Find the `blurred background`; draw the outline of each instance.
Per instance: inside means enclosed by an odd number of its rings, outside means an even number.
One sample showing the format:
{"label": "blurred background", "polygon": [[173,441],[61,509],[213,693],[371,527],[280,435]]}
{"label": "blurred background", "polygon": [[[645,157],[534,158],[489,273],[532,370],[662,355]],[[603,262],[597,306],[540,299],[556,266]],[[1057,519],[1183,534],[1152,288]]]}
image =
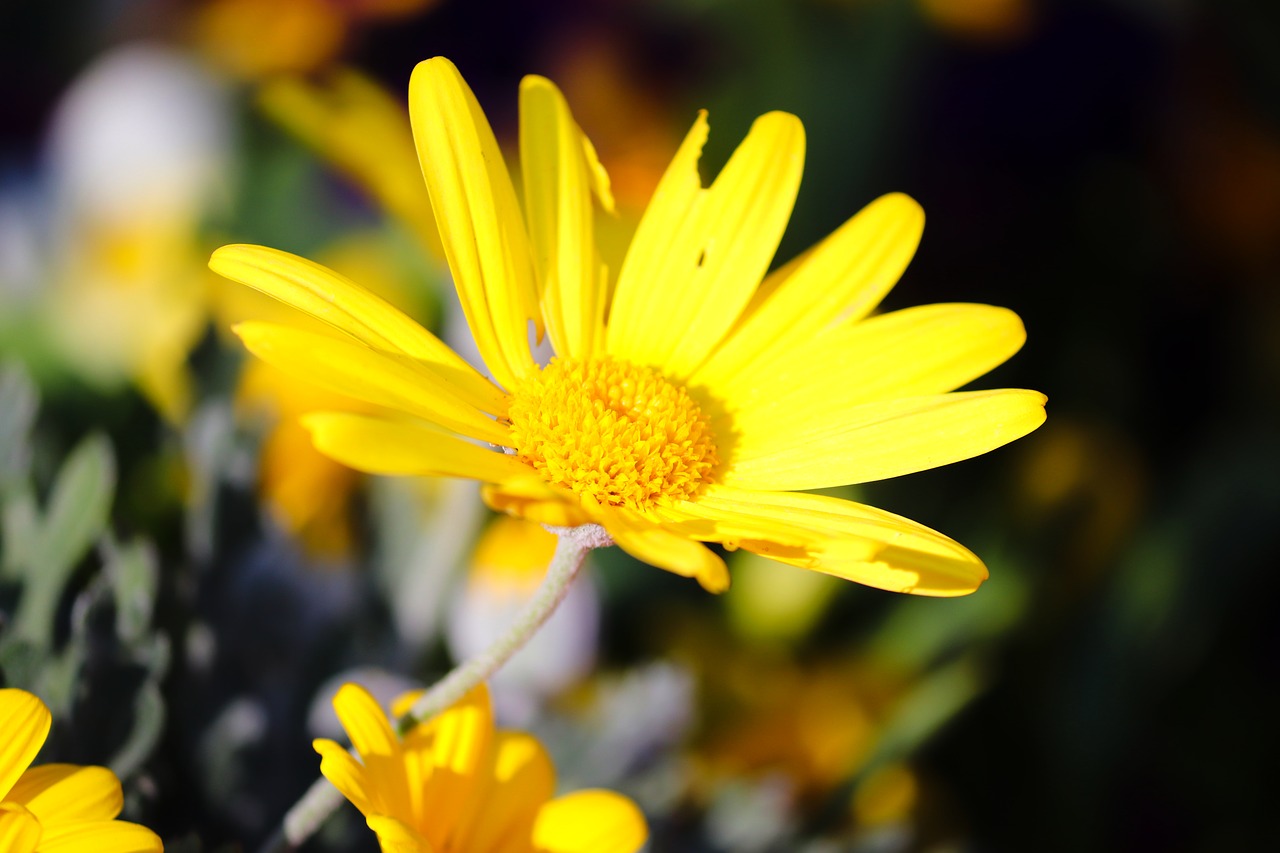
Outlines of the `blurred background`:
{"label": "blurred background", "polygon": [[[227,327],[280,310],[205,271],[209,251],[226,242],[257,242],[304,254],[348,273],[458,344],[465,342],[408,139],[404,94],[415,62],[442,53],[457,62],[508,149],[515,147],[517,83],[528,72],[557,81],[611,174],[621,210],[607,239],[620,247],[698,108],[711,110],[704,174],[713,175],[759,113],[782,108],[802,118],[809,138],[805,179],[778,261],[793,257],[883,192],[904,191],[929,215],[921,250],[885,306],[981,301],[1017,310],[1030,333],[1025,350],[978,385],[1034,388],[1049,394],[1048,424],[1017,444],[965,463],[843,492],[945,531],[987,560],[992,580],[967,599],[913,600],[734,554],[734,589],[720,598],[608,549],[538,641],[494,683],[500,721],[542,736],[566,786],[615,786],[645,807],[655,851],[1205,851],[1265,849],[1276,836],[1280,639],[1272,599],[1280,590],[1280,5],[1262,0],[546,0],[540,4],[451,0],[63,0],[0,6],[0,601],[2,681],[38,692],[55,712],[55,730],[41,759],[108,764],[126,781],[126,816],[154,827],[175,851],[256,849],[319,771],[310,739],[338,734],[327,702],[342,680],[360,679],[384,699],[433,680],[500,630],[535,584],[551,545],[541,529],[493,520],[467,484],[364,479],[315,455],[294,419],[308,409],[357,406],[248,362]],[[372,850],[372,835],[348,806],[308,849]]]}

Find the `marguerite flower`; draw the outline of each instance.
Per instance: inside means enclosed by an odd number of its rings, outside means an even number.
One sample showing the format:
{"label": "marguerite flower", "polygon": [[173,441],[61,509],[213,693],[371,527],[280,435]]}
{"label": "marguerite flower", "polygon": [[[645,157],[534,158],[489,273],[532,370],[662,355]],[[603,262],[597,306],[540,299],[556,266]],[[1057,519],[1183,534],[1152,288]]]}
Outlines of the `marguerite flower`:
{"label": "marguerite flower", "polygon": [[21,689],[0,689],[0,850],[10,853],[143,853],[164,850],[160,839],[147,828],[115,819],[124,804],[120,782],[110,770],[101,767],[54,764],[30,767],[50,731],[51,719],[49,710],[39,698]]}
{"label": "marguerite flower", "polygon": [[[365,689],[355,684],[345,684],[334,698],[334,708],[359,756],[359,761],[334,741],[319,739],[313,744],[322,757],[321,771],[362,813],[388,853],[424,853],[446,851],[478,853],[632,853],[640,848],[647,838],[647,826],[638,808],[627,798],[606,790],[583,790],[553,798],[556,771],[538,740],[525,733],[495,730],[488,692],[482,682],[458,703],[434,719],[413,728],[402,739],[396,736],[383,710]],[[396,704],[407,709],[418,696],[410,694]]]}
{"label": "marguerite flower", "polygon": [[[461,302],[492,381],[390,305],[325,267],[274,249],[242,245],[223,247],[211,259],[211,268],[328,322],[338,334],[318,334],[280,325],[245,323],[236,330],[252,352],[287,371],[392,411],[390,417],[318,412],[304,419],[319,450],[355,468],[378,474],[462,476],[485,482],[485,499],[496,509],[555,526],[598,524],[629,554],[722,591],[729,584],[725,564],[704,542],[715,542],[888,590],[945,596],[969,593],[987,576],[982,562],[967,549],[928,528],[879,509],[803,491],[889,478],[966,459],[1025,435],[1044,421],[1044,395],[1030,390],[953,391],[1011,357],[1026,338],[1021,321],[1009,310],[981,305],[931,305],[868,317],[915,252],[924,219],[917,203],[897,193],[877,200],[812,249],[765,277],[793,206],[802,168],[805,135],[797,117],[777,111],[760,117],[714,182],[703,188],[696,166],[709,126],[701,113],[654,193],[615,279],[600,263],[593,236],[594,207],[612,208],[608,178],[558,90],[543,77],[525,77],[520,94],[521,204],[489,124],[467,84],[446,58],[421,62],[410,82],[410,115],[420,161]],[[531,355],[530,326],[549,337],[556,355],[543,367]]]}

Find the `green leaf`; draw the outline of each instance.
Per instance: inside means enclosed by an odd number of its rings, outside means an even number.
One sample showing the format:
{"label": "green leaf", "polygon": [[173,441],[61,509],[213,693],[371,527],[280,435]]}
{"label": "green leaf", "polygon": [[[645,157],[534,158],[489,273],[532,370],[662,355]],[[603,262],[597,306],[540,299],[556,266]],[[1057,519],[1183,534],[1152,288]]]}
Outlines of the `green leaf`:
{"label": "green leaf", "polygon": [[54,616],[65,585],[77,563],[102,533],[107,522],[115,484],[115,465],[110,445],[104,436],[94,433],[82,441],[73,451],[61,468],[53,486],[45,515],[25,555],[25,583],[14,624],[14,634],[47,649],[52,642]]}
{"label": "green leaf", "polygon": [[864,772],[888,762],[901,760],[917,750],[985,689],[989,677],[974,660],[963,658],[927,674],[895,706],[890,716],[890,722],[882,735],[872,759],[868,762]]}
{"label": "green leaf", "polygon": [[20,580],[26,571],[39,538],[39,512],[35,497],[28,484],[16,488],[3,498],[0,509],[0,578],[7,580]]}
{"label": "green leaf", "polygon": [[87,437],[75,448],[62,467],[53,487],[42,526],[40,547],[34,557],[40,564],[33,567],[39,573],[66,572],[78,562],[102,533],[106,525],[115,487],[115,461],[110,445],[105,436],[96,433]]}
{"label": "green leaf", "polygon": [[29,436],[39,404],[38,392],[25,370],[18,364],[5,364],[0,369],[0,495],[5,494],[16,485],[25,481],[28,475],[31,455],[29,443]]}
{"label": "green leaf", "polygon": [[153,753],[162,735],[166,717],[166,710],[160,690],[155,682],[148,680],[143,684],[136,697],[134,707],[134,724],[126,741],[109,763],[110,769],[120,778],[127,778],[135,773]]}
{"label": "green leaf", "polygon": [[104,569],[113,591],[116,608],[116,632],[121,641],[128,646],[141,640],[149,629],[158,585],[159,572],[154,548],[148,542],[136,540],[121,546],[111,546]]}
{"label": "green leaf", "polygon": [[0,640],[0,669],[4,686],[21,688],[33,692],[38,686],[36,682],[44,666],[45,656],[30,643],[10,636]]}

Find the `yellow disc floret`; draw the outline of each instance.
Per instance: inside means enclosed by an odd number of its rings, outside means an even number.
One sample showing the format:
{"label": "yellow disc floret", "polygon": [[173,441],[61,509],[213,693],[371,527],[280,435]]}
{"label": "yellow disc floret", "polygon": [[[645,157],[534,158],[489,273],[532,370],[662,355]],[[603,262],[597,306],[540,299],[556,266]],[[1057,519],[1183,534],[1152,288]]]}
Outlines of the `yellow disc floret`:
{"label": "yellow disc floret", "polygon": [[539,373],[524,382],[515,392],[508,412],[517,455],[549,481],[604,504],[642,510],[657,503],[691,498],[707,480],[718,461],[710,421],[687,392],[652,369],[605,357],[587,360],[554,359]]}

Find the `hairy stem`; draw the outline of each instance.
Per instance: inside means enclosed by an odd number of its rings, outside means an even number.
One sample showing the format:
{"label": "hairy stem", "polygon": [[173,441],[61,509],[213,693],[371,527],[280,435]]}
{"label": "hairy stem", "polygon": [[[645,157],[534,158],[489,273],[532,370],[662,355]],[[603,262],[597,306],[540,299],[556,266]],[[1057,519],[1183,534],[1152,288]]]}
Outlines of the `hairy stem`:
{"label": "hairy stem", "polygon": [[[549,528],[558,535],[557,546],[545,577],[535,594],[525,605],[511,627],[482,653],[457,667],[429,689],[396,725],[402,735],[418,725],[429,720],[457,702],[476,685],[486,680],[530,640],[563,600],[582,567],[589,550],[613,543],[603,529],[594,524],[573,528]],[[344,796],[325,779],[321,777],[285,815],[282,830],[263,848],[265,853],[295,849],[315,833],[324,822],[342,803]]]}

